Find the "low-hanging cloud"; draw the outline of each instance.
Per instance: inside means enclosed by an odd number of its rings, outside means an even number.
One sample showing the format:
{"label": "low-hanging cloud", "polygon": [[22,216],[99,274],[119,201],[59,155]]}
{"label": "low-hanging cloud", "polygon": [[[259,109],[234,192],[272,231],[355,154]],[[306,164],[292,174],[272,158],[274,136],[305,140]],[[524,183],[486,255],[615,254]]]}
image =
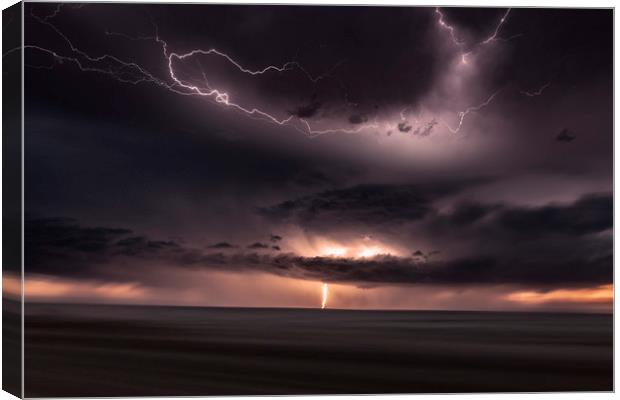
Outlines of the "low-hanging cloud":
{"label": "low-hanging cloud", "polygon": [[433,202],[442,197],[456,193],[481,182],[483,180],[464,180],[460,182],[449,182],[433,184],[404,185],[388,184],[364,184],[342,189],[325,191],[290,200],[268,207],[259,209],[260,214],[276,222],[290,222],[297,223],[303,226],[344,224],[381,225],[399,223],[410,221],[420,220],[433,211]]}
{"label": "low-hanging cloud", "polygon": [[[135,235],[131,230],[122,228],[82,227],[72,219],[46,219],[28,220],[26,226],[26,268],[27,272],[76,277],[98,277],[106,271],[97,266],[116,264],[132,259],[134,280],[137,272],[145,275],[145,279],[157,279],[148,276],[148,266],[157,263],[170,268],[217,270],[231,272],[257,271],[286,277],[331,282],[346,282],[360,285],[433,284],[438,285],[511,284],[550,288],[569,286],[585,286],[612,282],[613,256],[610,236],[601,234],[612,226],[612,211],[611,194],[594,194],[579,199],[572,204],[525,208],[512,208],[504,206],[475,207],[469,204],[442,222],[458,229],[469,229],[468,234],[488,244],[487,248],[480,247],[476,254],[455,256],[433,249],[433,257],[424,257],[425,252],[418,250],[405,257],[386,254],[372,257],[313,257],[281,252],[272,245],[256,242],[244,251],[231,251],[227,248],[202,250],[185,246],[175,241],[157,240]],[[505,244],[496,249],[493,237]],[[253,250],[273,250],[269,252],[257,252]],[[123,279],[117,274],[113,279]]]}

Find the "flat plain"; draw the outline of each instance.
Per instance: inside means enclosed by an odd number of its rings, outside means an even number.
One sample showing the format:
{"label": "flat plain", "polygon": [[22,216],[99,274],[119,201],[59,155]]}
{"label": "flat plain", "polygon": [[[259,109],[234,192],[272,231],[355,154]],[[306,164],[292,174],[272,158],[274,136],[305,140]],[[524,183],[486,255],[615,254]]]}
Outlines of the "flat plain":
{"label": "flat plain", "polygon": [[25,322],[25,393],[27,397],[96,396],[248,395],[489,392],[613,391],[612,314],[531,313],[509,312],[386,311],[298,309],[218,308],[27,303]]}

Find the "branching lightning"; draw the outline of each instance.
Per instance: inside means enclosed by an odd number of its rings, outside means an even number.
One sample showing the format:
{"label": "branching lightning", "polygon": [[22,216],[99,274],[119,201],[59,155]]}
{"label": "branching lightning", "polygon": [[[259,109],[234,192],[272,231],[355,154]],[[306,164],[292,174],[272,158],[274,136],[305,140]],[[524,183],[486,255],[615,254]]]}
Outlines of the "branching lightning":
{"label": "branching lightning", "polygon": [[[466,42],[462,40],[458,39],[455,27],[448,24],[445,20],[444,15],[438,6],[434,12],[439,16],[437,21],[440,27],[449,32],[452,41],[460,50],[460,58],[462,64],[467,64],[468,56],[473,52],[475,48],[488,44],[494,41],[499,40],[498,35],[502,27],[506,21],[511,10],[509,7],[500,19],[492,34],[484,40],[471,46],[470,50],[466,50]],[[509,40],[521,36],[520,33],[504,40]]]}
{"label": "branching lightning", "polygon": [[[458,39],[455,27],[448,24],[445,20],[444,15],[438,6],[434,12],[439,16],[438,21],[439,26],[449,32],[451,40],[460,50],[460,58],[462,64],[467,64],[468,56],[477,48],[499,40],[506,41],[522,36],[521,34],[516,34],[504,39],[498,36],[511,11],[511,7],[506,10],[493,30],[492,34],[482,41],[473,45],[470,49],[466,51],[466,43],[462,40]],[[465,117],[472,112],[478,111],[491,103],[499,92],[499,90],[490,95],[484,102],[461,111],[457,113],[458,122],[455,128],[444,122],[443,124],[451,133],[458,133],[462,127]],[[546,86],[535,92],[529,92],[523,93],[530,96],[539,95],[545,89]]]}
{"label": "branching lightning", "polygon": [[482,40],[481,44],[487,44],[492,41],[496,40],[498,34],[502,26],[505,22],[511,10],[512,9],[508,8],[505,13],[500,20],[493,33],[493,34],[483,41]]}
{"label": "branching lightning", "polygon": [[47,22],[48,20],[56,17],[59,13],[60,12],[63,5],[63,3],[58,3],[54,9],[51,13],[45,16],[40,17],[41,19],[42,20]]}
{"label": "branching lightning", "polygon": [[454,128],[444,122],[447,129],[453,133],[458,133],[462,127],[464,119],[469,113],[478,111],[490,104],[499,92],[499,90],[490,95],[485,101],[477,105],[469,107],[462,111],[457,114],[458,120],[458,125]]}
{"label": "branching lightning", "polygon": [[458,46],[462,46],[466,43],[465,42],[458,39],[456,35],[456,31],[455,27],[452,26],[445,22],[444,18],[444,14],[441,11],[439,7],[436,7],[435,12],[439,17],[438,20],[439,26],[448,31],[454,44]]}
{"label": "branching lightning", "polygon": [[[184,53],[172,51],[168,42],[160,37],[157,25],[153,21],[154,35],[133,37],[123,33],[105,31],[105,35],[116,36],[131,40],[143,40],[152,41],[160,46],[165,63],[167,76],[159,77],[137,62],[125,60],[111,54],[95,56],[80,49],[58,28],[50,21],[60,14],[63,4],[58,4],[50,14],[42,16],[36,15],[31,8],[30,16],[51,29],[68,45],[69,54],[62,54],[58,51],[32,44],[23,47],[50,55],[55,62],[67,62],[76,65],[80,70],[105,74],[121,82],[136,85],[143,83],[149,83],[179,95],[204,97],[220,105],[244,114],[249,117],[258,119],[281,126],[290,126],[311,138],[326,134],[337,133],[355,134],[370,129],[376,129],[381,126],[376,117],[372,120],[353,127],[339,127],[320,129],[312,125],[308,119],[291,114],[280,117],[261,108],[244,106],[228,92],[212,86],[208,75],[201,63],[201,79],[199,83],[184,80],[178,70],[179,63],[195,57],[216,57],[222,59],[237,71],[250,76],[258,76],[268,74],[281,74],[296,70],[314,84],[330,76],[339,63],[321,75],[313,76],[298,61],[288,61],[280,65],[273,64],[257,69],[247,68],[230,55],[215,48],[193,49]],[[438,17],[437,23],[441,29],[448,32],[451,40],[460,50],[461,61],[467,64],[467,57],[477,48],[497,40],[509,40],[520,35],[514,35],[507,39],[503,39],[498,36],[510,13],[510,7],[506,10],[490,35],[482,41],[468,47],[465,41],[458,36],[456,27],[449,24],[438,6],[435,11]],[[495,91],[483,102],[457,113],[457,123],[454,127],[444,122],[442,123],[451,133],[457,133],[461,130],[466,116],[487,106],[492,102],[499,91]],[[537,90],[521,91],[524,96],[532,97],[540,95],[551,83],[547,83]],[[400,121],[406,121],[406,114],[411,110],[406,106],[400,113]],[[55,63],[33,67],[52,69]],[[427,129],[429,133],[436,121]],[[390,127],[390,122],[382,124]]]}
{"label": "branching lightning", "polygon": [[92,56],[76,47],[68,37],[49,21],[57,16],[63,4],[59,4],[51,14],[42,17],[35,14],[31,11],[31,16],[38,21],[54,30],[70,48],[72,55],[61,55],[56,51],[35,45],[27,45],[23,47],[43,52],[51,56],[56,60],[74,63],[80,70],[88,72],[96,72],[106,74],[124,83],[137,84],[146,82],[154,84],[177,94],[198,96],[210,98],[219,104],[228,107],[252,117],[257,118],[279,125],[289,125],[311,137],[332,133],[357,133],[368,129],[378,127],[376,123],[366,123],[354,128],[348,128],[314,129],[306,119],[298,118],[299,124],[293,124],[294,114],[282,119],[266,111],[256,107],[246,107],[232,100],[229,93],[210,86],[205,72],[203,70],[203,87],[185,81],[179,77],[175,67],[175,61],[182,61],[195,56],[214,56],[222,58],[242,73],[254,76],[270,73],[282,73],[296,69],[302,72],[311,82],[316,83],[327,77],[341,63],[337,64],[324,74],[313,76],[297,61],[288,61],[281,65],[271,65],[255,70],[250,69],[245,67],[228,54],[214,48],[204,49],[194,49],[185,53],[170,52],[168,43],[159,37],[157,28],[155,25],[155,36],[144,36],[135,38],[121,33],[113,32],[106,32],[107,35],[115,35],[134,40],[152,40],[161,45],[163,55],[167,61],[168,76],[169,80],[159,78],[138,63],[126,61],[110,54],[106,54],[99,56]]}
{"label": "branching lightning", "polygon": [[528,91],[524,90],[520,91],[520,93],[526,96],[530,97],[534,97],[542,95],[542,94],[551,84],[551,82],[548,82],[536,90],[532,90]]}

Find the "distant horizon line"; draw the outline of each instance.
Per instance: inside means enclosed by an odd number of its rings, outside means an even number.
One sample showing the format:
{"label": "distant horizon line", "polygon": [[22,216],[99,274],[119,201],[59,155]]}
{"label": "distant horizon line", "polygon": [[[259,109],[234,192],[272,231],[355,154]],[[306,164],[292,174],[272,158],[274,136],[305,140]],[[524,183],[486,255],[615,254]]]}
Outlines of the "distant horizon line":
{"label": "distant horizon line", "polygon": [[[437,309],[423,308],[417,309],[375,308],[326,308],[322,309],[320,306],[314,307],[284,306],[241,306],[207,305],[167,304],[140,303],[88,302],[56,301],[50,301],[32,300],[28,301],[24,299],[24,304],[33,305],[58,305],[81,306],[105,306],[128,307],[153,307],[172,308],[237,309],[289,310],[308,310],[320,312],[340,311],[367,312],[389,312],[393,313],[402,312],[435,312],[458,313],[527,313],[550,314],[593,314],[614,315],[614,310],[605,311],[603,310],[595,310],[589,311],[583,310],[557,309],[534,309],[530,310],[510,309]],[[12,301],[20,301],[3,295],[1,299]]]}

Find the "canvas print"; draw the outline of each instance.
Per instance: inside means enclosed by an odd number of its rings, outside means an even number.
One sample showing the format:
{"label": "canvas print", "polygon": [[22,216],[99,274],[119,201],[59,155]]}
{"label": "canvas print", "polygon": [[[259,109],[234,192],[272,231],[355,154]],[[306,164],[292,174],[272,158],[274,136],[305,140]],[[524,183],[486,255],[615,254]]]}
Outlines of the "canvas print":
{"label": "canvas print", "polygon": [[[3,60],[23,56],[24,100],[23,172],[24,176],[24,395],[28,397],[99,396],[166,396],[598,391],[613,391],[613,9],[337,6],[28,2],[23,4],[24,46],[3,50]],[[4,270],[5,301],[21,292],[21,274]]]}

